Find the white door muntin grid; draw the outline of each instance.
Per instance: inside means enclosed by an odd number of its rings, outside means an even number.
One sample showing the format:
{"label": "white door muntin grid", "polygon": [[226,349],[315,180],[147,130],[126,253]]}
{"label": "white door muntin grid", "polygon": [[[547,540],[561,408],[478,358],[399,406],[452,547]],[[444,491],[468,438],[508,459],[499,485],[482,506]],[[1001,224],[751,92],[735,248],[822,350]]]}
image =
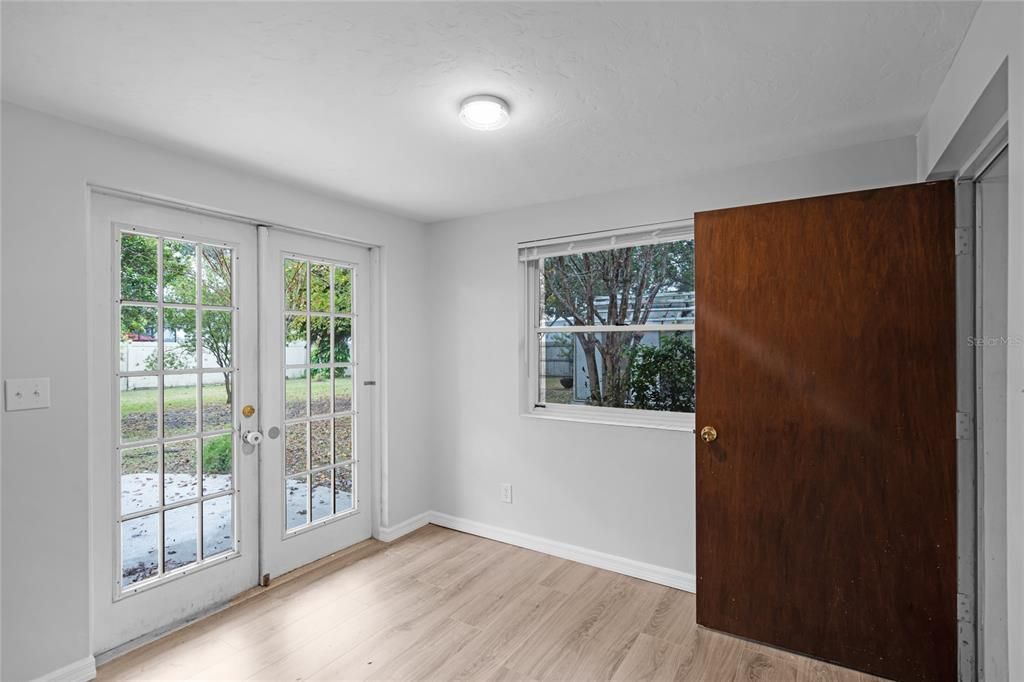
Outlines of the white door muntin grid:
{"label": "white door muntin grid", "polygon": [[[359,299],[358,264],[346,261],[328,260],[294,252],[284,252],[278,264],[282,275],[280,298],[284,347],[280,369],[283,393],[281,416],[284,460],[282,485],[284,489],[280,513],[285,536],[302,532],[358,512],[359,504],[356,472],[359,461],[356,433],[358,428],[357,383],[358,364],[357,335]],[[314,305],[314,269],[326,268],[328,273],[327,305]],[[304,467],[289,469],[291,433],[293,429],[300,431],[298,435],[304,442]],[[328,461],[316,460],[314,430],[321,424],[328,425]],[[315,408],[314,385],[323,372],[327,373],[327,410]],[[319,513],[315,478],[330,473],[326,488],[329,513]],[[289,398],[289,382],[304,381],[303,406],[297,414],[294,399]],[[289,294],[289,266],[299,272],[304,281],[296,297]],[[290,343],[292,322],[304,319],[304,344]],[[299,485],[305,487],[304,510],[297,510],[290,500]],[[326,349],[320,347],[314,329],[318,327],[322,330],[326,323]],[[326,362],[314,360],[317,350],[326,350]],[[339,446],[348,443],[346,456],[339,456]],[[339,389],[347,385],[347,391],[339,396]],[[292,516],[305,516],[301,523]],[[303,354],[297,359],[295,350]],[[340,340],[347,340],[342,349]],[[344,483],[346,469],[348,484]],[[347,296],[348,304],[341,302]]]}
{"label": "white door muntin grid", "polygon": [[[114,399],[114,468],[116,520],[115,537],[115,599],[129,595],[238,555],[241,531],[238,516],[238,478],[237,399],[240,384],[237,363],[237,299],[238,245],[193,235],[174,233],[127,224],[114,223],[115,237],[113,279],[116,313],[113,317],[115,382]],[[136,300],[123,296],[123,245],[125,237],[155,241],[156,286],[152,300]],[[124,452],[155,447],[156,471],[156,503],[125,513]],[[155,571],[136,580],[125,581],[125,526],[155,516]],[[124,342],[124,309],[154,310],[156,322],[151,367],[136,371]],[[154,436],[125,439],[124,392],[132,384],[155,383]],[[193,246],[193,301],[166,300],[165,251],[167,243]],[[194,314],[192,367],[176,367],[167,359],[167,310]],[[195,559],[168,566],[168,515],[185,511],[194,507]],[[168,434],[166,389],[179,377],[185,381],[184,388],[194,388],[194,430]],[[194,490],[168,499],[167,449],[192,442],[195,469]],[[228,304],[207,303],[205,299],[204,252],[209,249],[228,253]],[[225,487],[207,490],[204,452],[206,441],[220,438],[230,441],[230,483]],[[229,315],[227,351],[231,364],[227,366],[207,362],[204,332],[204,314]],[[217,504],[228,500],[230,538],[227,547],[220,547],[206,556],[207,538],[204,532],[207,503]],[[207,428],[206,376],[224,376],[225,391],[231,393],[228,420],[217,428]],[[187,384],[188,378],[195,378],[194,387]]]}

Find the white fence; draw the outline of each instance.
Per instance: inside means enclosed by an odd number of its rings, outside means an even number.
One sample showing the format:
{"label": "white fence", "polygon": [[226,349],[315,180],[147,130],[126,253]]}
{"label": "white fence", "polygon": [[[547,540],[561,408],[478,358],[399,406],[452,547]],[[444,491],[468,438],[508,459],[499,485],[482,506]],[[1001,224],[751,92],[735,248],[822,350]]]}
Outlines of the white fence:
{"label": "white fence", "polygon": [[[157,342],[132,341],[120,343],[121,371],[141,372],[146,371],[156,372]],[[157,387],[157,376],[134,376],[121,378],[121,390],[131,390]],[[164,387],[196,385],[196,375],[188,374],[179,375],[173,374],[164,376]],[[165,353],[180,356],[188,354],[180,344],[168,341],[165,345]],[[220,372],[203,374],[203,384],[224,384],[224,378]],[[211,353],[204,353],[204,365],[208,368],[218,368],[217,361]],[[189,364],[193,364],[190,359]]]}
{"label": "white fence", "polygon": [[[120,343],[120,372],[156,372],[157,343],[153,341],[129,341]],[[130,390],[157,387],[157,378],[153,376],[134,376],[121,378],[121,390]],[[169,374],[164,377],[164,387],[196,385],[196,377],[191,374]],[[286,349],[287,360],[289,364],[300,364],[304,362],[304,344],[290,344]],[[178,342],[164,342],[165,355],[187,355],[187,351]],[[224,378],[220,372],[203,373],[203,384],[223,384]],[[207,369],[216,369],[218,365],[215,357],[211,353],[205,352],[203,366]],[[290,370],[290,374],[299,377],[304,370]],[[189,365],[193,364],[189,356]]]}

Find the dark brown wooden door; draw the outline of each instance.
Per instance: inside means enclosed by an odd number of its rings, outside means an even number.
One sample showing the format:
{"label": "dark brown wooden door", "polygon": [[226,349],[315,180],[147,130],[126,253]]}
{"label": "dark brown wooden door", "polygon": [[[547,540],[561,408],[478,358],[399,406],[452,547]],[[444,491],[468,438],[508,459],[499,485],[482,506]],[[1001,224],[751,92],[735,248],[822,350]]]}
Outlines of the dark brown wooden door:
{"label": "dark brown wooden door", "polygon": [[902,680],[948,680],[956,677],[956,375],[954,193],[952,181],[906,186],[699,213],[695,219],[697,315],[697,431],[708,424],[717,430],[717,439],[707,444],[697,435],[697,621],[701,625],[887,677]]}

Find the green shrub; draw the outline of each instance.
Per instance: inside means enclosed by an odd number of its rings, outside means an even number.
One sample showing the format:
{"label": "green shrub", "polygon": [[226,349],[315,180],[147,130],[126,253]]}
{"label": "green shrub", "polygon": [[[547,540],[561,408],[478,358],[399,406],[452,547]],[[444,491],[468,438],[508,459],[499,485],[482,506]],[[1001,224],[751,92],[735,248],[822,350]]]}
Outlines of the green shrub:
{"label": "green shrub", "polygon": [[205,440],[203,450],[203,471],[207,474],[229,474],[232,470],[232,435],[226,434]]}
{"label": "green shrub", "polygon": [[634,408],[641,409],[680,412],[695,412],[695,360],[694,349],[687,335],[682,332],[669,335],[662,335],[659,346],[636,346],[631,350],[630,377],[630,386]]}

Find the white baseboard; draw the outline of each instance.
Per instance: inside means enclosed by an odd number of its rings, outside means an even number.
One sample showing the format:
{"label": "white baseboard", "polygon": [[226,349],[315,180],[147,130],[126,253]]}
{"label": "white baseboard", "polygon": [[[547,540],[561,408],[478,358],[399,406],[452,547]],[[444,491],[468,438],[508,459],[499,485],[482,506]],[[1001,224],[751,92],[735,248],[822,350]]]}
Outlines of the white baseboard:
{"label": "white baseboard", "polygon": [[429,512],[429,523],[537,551],[573,561],[671,587],[692,593],[696,592],[696,579],[693,574],[573,545],[566,543],[482,523],[437,512]]}
{"label": "white baseboard", "polygon": [[432,512],[424,512],[393,526],[380,528],[376,538],[383,542],[391,542],[430,523],[430,519]]}
{"label": "white baseboard", "polygon": [[393,526],[380,528],[376,538],[384,542],[391,542],[430,523],[455,530],[518,546],[551,555],[693,593],[696,591],[696,579],[693,574],[598,551],[538,536],[532,535],[434,511],[424,512]]}
{"label": "white baseboard", "polygon": [[94,656],[89,656],[84,658],[42,676],[36,678],[35,682],[87,682],[96,678],[96,662]]}

